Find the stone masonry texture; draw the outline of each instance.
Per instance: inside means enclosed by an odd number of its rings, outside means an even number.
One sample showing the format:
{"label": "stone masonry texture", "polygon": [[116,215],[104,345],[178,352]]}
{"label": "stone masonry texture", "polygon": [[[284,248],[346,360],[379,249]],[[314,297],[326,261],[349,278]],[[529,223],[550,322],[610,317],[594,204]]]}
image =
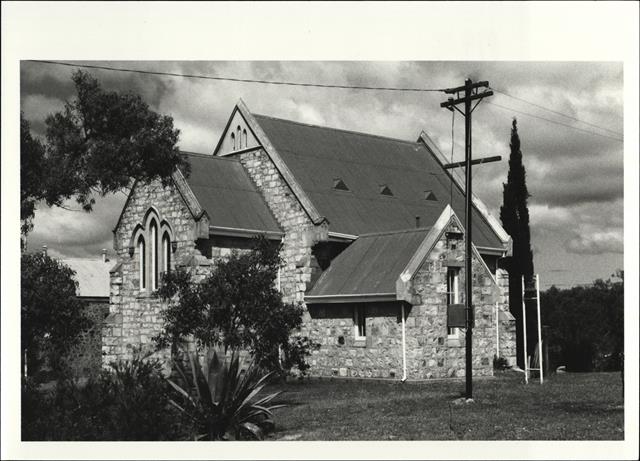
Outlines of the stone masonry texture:
{"label": "stone masonry texture", "polygon": [[176,249],[172,256],[172,261],[177,262],[198,255],[195,244],[196,223],[176,187],[172,185],[164,188],[159,181],[147,185],[137,184],[132,192],[114,236],[114,247],[120,268],[111,274],[110,312],[103,327],[103,366],[119,359],[130,359],[135,348],[153,348],[152,338],[159,333],[162,327],[162,320],[161,316],[162,304],[159,298],[148,290],[142,293],[139,289],[139,269],[140,259],[137,251],[130,257],[129,250],[129,242],[137,224],[142,222],[151,205],[156,208],[159,218],[168,221],[173,231],[172,240],[177,242]]}
{"label": "stone masonry texture", "polygon": [[[304,306],[304,296],[321,272],[314,250],[320,245],[328,245],[328,223],[314,224],[265,151],[258,150],[239,152],[237,156],[284,232],[282,249],[283,265],[280,271],[280,286],[285,302],[301,303],[304,307],[302,335],[321,345],[309,358],[311,376],[331,377],[400,379],[403,373],[402,352],[402,323],[400,302],[375,303],[365,304],[367,340],[355,340],[354,304],[312,305]],[[164,188],[158,182],[134,188],[114,237],[119,267],[111,276],[110,312],[103,329],[103,365],[117,359],[130,358],[134,349],[140,347],[153,347],[152,339],[162,328],[161,301],[152,294],[141,293],[138,287],[138,254],[130,256],[128,246],[134,229],[152,205],[160,217],[170,223],[177,248],[171,259],[176,266],[188,266],[197,279],[205,277],[218,259],[227,257],[234,251],[248,251],[248,239],[216,237],[197,240],[197,224],[174,184]],[[447,266],[453,261],[462,261],[464,241],[448,242],[444,232],[412,280],[413,303],[404,303],[405,317],[407,377],[412,380],[464,377],[464,329],[455,339],[447,336]],[[515,326],[508,308],[508,276],[500,268],[494,277],[482,262],[473,258],[473,300],[476,311],[473,340],[474,352],[473,373],[477,376],[492,375],[493,358],[496,353],[496,302],[502,314],[499,318],[500,356],[515,364]],[[464,302],[464,269],[460,269],[460,303]],[[157,354],[166,359],[168,351]],[[211,217],[211,224],[215,225],[215,217]]]}

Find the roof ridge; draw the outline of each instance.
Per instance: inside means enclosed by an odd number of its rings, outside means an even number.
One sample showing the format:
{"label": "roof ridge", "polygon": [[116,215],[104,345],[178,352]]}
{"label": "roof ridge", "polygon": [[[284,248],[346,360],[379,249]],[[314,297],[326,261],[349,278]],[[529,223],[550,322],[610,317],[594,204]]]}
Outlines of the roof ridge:
{"label": "roof ridge", "polygon": [[412,233],[429,231],[432,229],[432,225],[428,227],[413,228],[407,229],[402,229],[389,231],[370,233],[362,234],[358,235],[358,238],[367,237],[381,236],[386,235],[399,234]]}
{"label": "roof ridge", "polygon": [[385,136],[378,135],[370,133],[362,132],[358,131],[320,125],[307,123],[286,119],[270,116],[262,114],[257,114],[253,113],[254,117],[264,118],[296,124],[309,127],[329,130],[342,132],[354,134],[376,138],[391,141],[400,142],[413,145],[421,145],[421,143],[413,141]]}

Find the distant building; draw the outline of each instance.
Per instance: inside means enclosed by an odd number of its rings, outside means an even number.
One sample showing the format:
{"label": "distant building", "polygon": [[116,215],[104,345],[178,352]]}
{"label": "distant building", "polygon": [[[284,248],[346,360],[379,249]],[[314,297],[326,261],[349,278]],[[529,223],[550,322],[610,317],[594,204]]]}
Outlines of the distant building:
{"label": "distant building", "polygon": [[106,250],[103,250],[102,258],[98,259],[73,258],[59,259],[62,263],[70,267],[76,273],[74,277],[78,283],[77,296],[85,304],[85,313],[93,322],[93,327],[82,333],[78,343],[69,354],[68,361],[69,365],[75,370],[76,374],[85,376],[96,373],[100,370],[102,362],[102,330],[103,322],[109,312],[110,280],[110,269],[114,266],[114,262],[106,258]]}
{"label": "distant building", "polygon": [[[241,100],[233,111],[220,140],[210,155],[183,153],[192,165],[189,178],[177,171],[166,189],[159,183],[133,186],[114,230],[114,245],[118,263],[111,273],[110,313],[103,331],[104,362],[131,356],[132,348],[150,343],[162,326],[162,304],[155,293],[162,272],[185,266],[198,276],[205,276],[218,259],[227,257],[233,250],[246,251],[256,233],[283,244],[283,264],[278,279],[285,301],[304,303],[303,334],[322,345],[309,359],[311,375],[416,380],[465,376],[464,330],[450,325],[460,324],[460,305],[464,303],[464,227],[459,217],[464,215],[464,197],[460,186],[443,167],[443,159],[425,132],[415,142],[299,123],[251,113]],[[515,325],[508,306],[508,277],[497,262],[508,253],[511,239],[478,199],[474,197],[473,303],[475,307],[473,375],[491,375],[494,354],[506,358],[511,365],[515,363]]]}

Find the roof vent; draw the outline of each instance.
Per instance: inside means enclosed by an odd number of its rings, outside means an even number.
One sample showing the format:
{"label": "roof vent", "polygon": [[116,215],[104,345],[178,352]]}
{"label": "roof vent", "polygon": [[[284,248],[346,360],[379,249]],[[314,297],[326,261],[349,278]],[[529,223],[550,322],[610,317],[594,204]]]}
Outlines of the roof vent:
{"label": "roof vent", "polygon": [[390,188],[385,184],[381,185],[380,186],[380,193],[381,195],[392,196],[394,195]]}
{"label": "roof vent", "polygon": [[433,191],[429,190],[426,191],[424,196],[425,200],[432,201],[436,201],[438,200]]}
{"label": "roof vent", "polygon": [[335,178],[334,181],[333,185],[333,189],[336,190],[348,191],[350,190],[345,183],[341,178]]}

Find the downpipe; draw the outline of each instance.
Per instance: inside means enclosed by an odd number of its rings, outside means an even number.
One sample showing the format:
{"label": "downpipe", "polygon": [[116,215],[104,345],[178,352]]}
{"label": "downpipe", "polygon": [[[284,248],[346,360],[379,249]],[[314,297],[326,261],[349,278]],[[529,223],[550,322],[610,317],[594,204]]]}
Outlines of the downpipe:
{"label": "downpipe", "polygon": [[403,384],[407,379],[406,355],[406,343],[405,320],[405,314],[404,303],[401,303],[401,317],[402,339],[402,348],[403,370],[403,375],[401,381]]}

